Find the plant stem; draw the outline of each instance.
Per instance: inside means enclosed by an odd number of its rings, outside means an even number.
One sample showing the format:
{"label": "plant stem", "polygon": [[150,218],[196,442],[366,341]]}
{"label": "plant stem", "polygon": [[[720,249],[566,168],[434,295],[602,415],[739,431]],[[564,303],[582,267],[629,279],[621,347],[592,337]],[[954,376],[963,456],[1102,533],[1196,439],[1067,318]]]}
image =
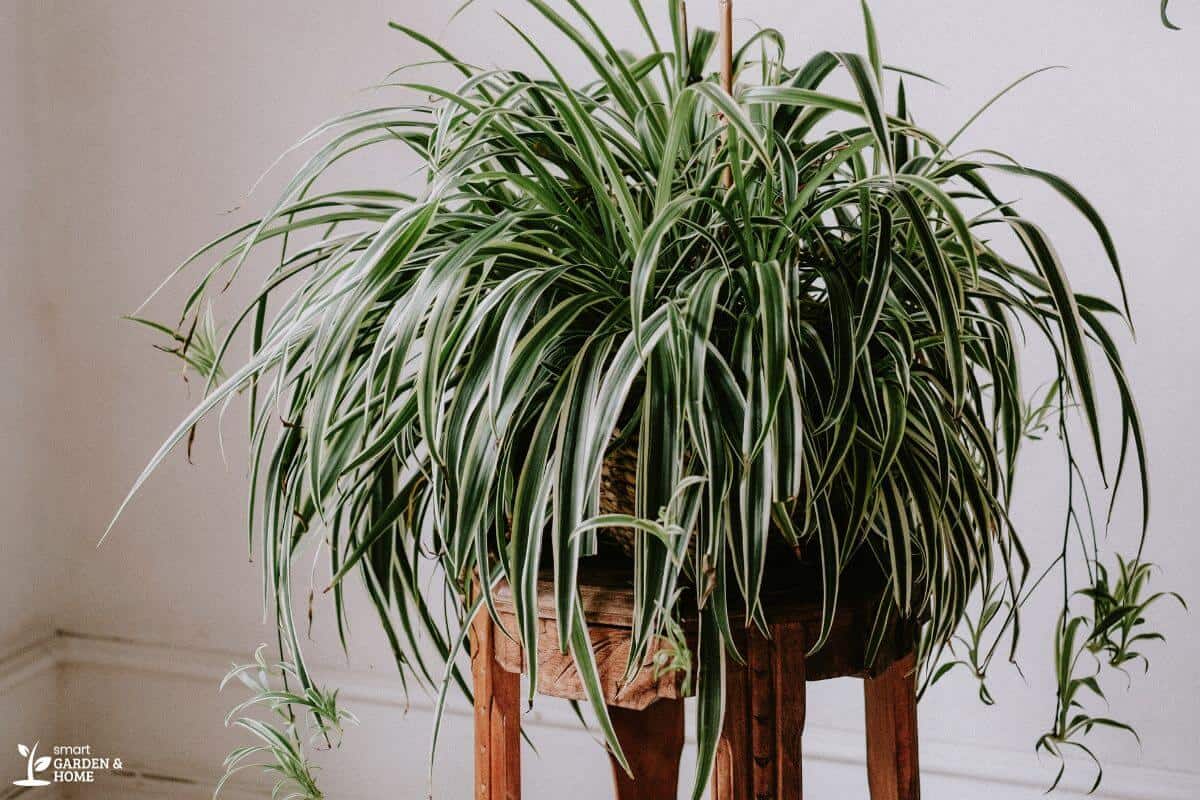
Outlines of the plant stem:
{"label": "plant stem", "polygon": [[[732,9],[732,0],[719,0],[718,5],[719,27],[719,44],[721,63],[721,83],[724,90],[732,97],[733,93]],[[728,188],[732,183],[732,176],[730,167],[725,168],[722,178],[723,184]]]}

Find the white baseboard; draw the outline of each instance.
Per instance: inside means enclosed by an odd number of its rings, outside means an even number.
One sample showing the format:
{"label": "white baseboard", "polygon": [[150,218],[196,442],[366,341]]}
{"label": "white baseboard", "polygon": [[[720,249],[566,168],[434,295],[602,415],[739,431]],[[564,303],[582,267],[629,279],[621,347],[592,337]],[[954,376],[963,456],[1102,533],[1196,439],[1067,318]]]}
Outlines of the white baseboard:
{"label": "white baseboard", "polygon": [[[129,798],[145,798],[149,800],[213,800],[213,781],[211,775],[161,774],[147,771],[128,770],[102,775],[95,784],[66,791],[62,796],[62,800],[122,800]],[[232,785],[222,789],[220,800],[272,800],[269,789],[258,791],[244,787]],[[39,796],[30,796],[27,800],[42,800]]]}
{"label": "white baseboard", "polygon": [[[246,656],[220,651],[97,637],[59,631],[52,636],[21,646],[0,660],[0,699],[24,682],[58,669],[109,671],[204,684],[210,692],[234,661],[242,661]],[[941,779],[949,784],[973,786],[972,796],[1038,796],[1045,787],[1043,775],[1031,769],[1032,756],[1027,752],[923,740],[921,744],[921,768],[927,781]],[[163,742],[163,752],[146,757],[118,773],[105,774],[95,787],[101,794],[77,792],[85,800],[101,797],[166,797],[188,800],[211,797],[212,763],[188,763]],[[1135,765],[1107,764],[1104,783],[1094,797],[1098,800],[1193,800],[1200,797],[1200,773],[1154,769]],[[397,678],[361,670],[337,668],[319,670],[326,684],[338,687],[345,705],[354,709],[407,707],[414,711],[429,711],[433,705],[419,695],[406,696]],[[865,757],[861,734],[812,726],[805,732],[805,763],[861,767]],[[561,729],[578,730],[577,721],[560,705],[543,704],[523,718],[530,731]],[[1059,795],[1065,798],[1082,795],[1088,787],[1086,776],[1072,777],[1070,770]],[[249,800],[270,796],[256,790],[234,786],[225,796],[230,800]],[[449,715],[470,717],[470,709],[458,702],[448,706]],[[21,795],[22,800],[53,797],[47,793]],[[17,797],[0,789],[0,800]],[[76,795],[69,791],[59,795],[66,800]],[[0,751],[9,749],[10,742],[0,742]]]}
{"label": "white baseboard", "polygon": [[60,637],[56,632],[46,636],[27,639],[9,647],[7,652],[0,652],[0,696],[4,696],[20,685],[33,678],[50,672],[57,666],[62,644]]}

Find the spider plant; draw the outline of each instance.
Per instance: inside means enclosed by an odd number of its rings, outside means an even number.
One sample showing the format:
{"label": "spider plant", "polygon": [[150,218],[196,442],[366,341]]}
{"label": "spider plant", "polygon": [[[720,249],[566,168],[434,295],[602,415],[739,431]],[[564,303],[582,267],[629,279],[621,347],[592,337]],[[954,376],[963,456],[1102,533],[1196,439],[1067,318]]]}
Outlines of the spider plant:
{"label": "spider plant", "polygon": [[[328,692],[311,685],[298,692],[288,689],[287,682],[298,675],[294,665],[284,662],[268,662],[265,644],[258,648],[251,663],[233,666],[222,681],[220,689],[236,679],[251,691],[251,696],[233,708],[226,717],[225,726],[234,726],[251,734],[259,743],[238,748],[225,759],[225,773],[215,787],[214,799],[237,773],[248,768],[258,768],[274,775],[276,780],[272,793],[273,800],[324,800],[315,778],[316,767],[305,754],[307,747],[314,744],[327,747],[340,746],[340,738],[345,724],[357,724],[357,717],[339,706],[336,690]],[[246,713],[255,709],[268,709],[273,721],[266,721]],[[270,761],[260,762],[252,759],[269,756]]]}
{"label": "spider plant", "polygon": [[[636,597],[630,664],[639,664],[657,637],[679,638],[681,597],[690,592],[699,611],[696,651],[671,662],[692,672],[699,704],[696,797],[709,777],[721,723],[726,658],[738,659],[730,607],[746,608],[748,624],[763,625],[762,583],[769,548],[785,545],[820,568],[825,639],[840,598],[842,572],[853,559],[873,560],[888,580],[879,616],[921,622],[921,674],[927,684],[961,662],[982,679],[998,650],[1015,657],[1022,605],[1051,570],[1065,582],[1060,640],[1080,641],[1070,599],[1105,580],[1098,540],[1075,535],[1085,514],[1080,457],[1100,467],[1115,497],[1123,475],[1132,471],[1142,508],[1137,551],[1121,570],[1139,574],[1149,500],[1143,434],[1113,331],[1128,328],[1120,259],[1099,213],[1070,182],[994,151],[955,152],[963,128],[944,138],[916,124],[904,88],[921,75],[885,64],[865,4],[866,54],[821,52],[793,63],[778,30],[759,29],[728,54],[729,91],[714,74],[715,33],[688,29],[682,1],[669,3],[669,32],[661,39],[639,0],[630,0],[648,52],[620,51],[578,0],[561,13],[542,0],[527,0],[591,67],[591,81],[570,82],[556,57],[514,24],[512,33],[541,60],[539,73],[473,67],[418,31],[392,23],[461,75],[457,85],[427,85],[395,72],[387,87],[414,99],[345,115],[315,129],[304,141],[323,142],[266,214],[202,248],[174,273],[199,268],[169,347],[205,373],[206,395],[153,456],[130,495],[204,417],[243,393],[250,411],[249,528],[297,683],[311,688],[294,617],[292,563],[306,547],[323,548],[344,647],[343,583],[357,573],[378,614],[401,674],[433,687],[466,686],[456,664],[469,615],[494,612],[492,592],[501,579],[511,584],[517,625],[508,633],[536,652],[537,574],[545,563],[553,569],[558,646],[595,675],[578,589],[580,562],[597,552],[606,528],[628,526],[634,543],[628,567]],[[1032,565],[1009,513],[1022,442],[1028,432],[1058,436],[1071,486],[1059,555],[1044,571]],[[1075,291],[1050,234],[991,187],[995,175],[1041,182],[1090,223],[1110,262],[1117,302]],[[331,166],[365,149],[406,148],[425,165],[422,190],[326,185]],[[619,515],[599,515],[599,480],[607,455],[623,445],[637,447],[636,506]],[[210,300],[252,268],[259,288],[225,331],[189,357]],[[1026,401],[1029,339],[1053,354],[1044,400]],[[597,683],[587,683],[591,707],[613,754],[624,762]],[[1058,669],[1060,710],[1077,702],[1072,669]],[[247,258],[270,246],[283,252],[273,267],[257,270]],[[1116,386],[1114,415],[1101,415],[1099,384]],[[822,88],[835,71],[849,77],[849,97]],[[448,592],[421,589],[431,568]],[[953,649],[960,628],[971,646],[964,660]],[[1094,726],[1054,726],[1067,739]],[[1105,432],[1120,437],[1118,452],[1104,451]],[[1121,617],[1103,628],[1122,632],[1132,621]]]}

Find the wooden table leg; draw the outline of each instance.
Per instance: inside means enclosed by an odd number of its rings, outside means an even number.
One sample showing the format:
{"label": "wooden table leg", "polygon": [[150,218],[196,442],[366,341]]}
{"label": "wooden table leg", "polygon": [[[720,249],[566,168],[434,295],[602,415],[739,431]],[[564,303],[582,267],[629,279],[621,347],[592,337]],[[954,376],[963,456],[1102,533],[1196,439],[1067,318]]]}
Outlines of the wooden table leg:
{"label": "wooden table leg", "polygon": [[506,672],[495,659],[495,639],[497,632],[486,608],[480,608],[471,626],[471,656],[473,683],[475,727],[475,800],[520,800],[521,791],[520,772],[520,674]]}
{"label": "wooden table leg", "polygon": [[920,792],[917,727],[915,657],[910,655],[893,664],[876,678],[864,680],[868,779],[871,800],[919,800]]}
{"label": "wooden table leg", "polygon": [[663,800],[677,795],[680,760],[684,743],[684,702],[680,700],[660,699],[640,711],[612,706],[608,709],[617,736],[633,774],[632,779],[610,755],[617,800]]}
{"label": "wooden table leg", "polygon": [[748,631],[743,654],[747,659],[746,666],[730,662],[727,672],[725,717],[713,778],[713,800],[802,800],[801,742],[805,718],[806,701],[805,640],[800,625],[774,625],[770,641],[754,630]]}

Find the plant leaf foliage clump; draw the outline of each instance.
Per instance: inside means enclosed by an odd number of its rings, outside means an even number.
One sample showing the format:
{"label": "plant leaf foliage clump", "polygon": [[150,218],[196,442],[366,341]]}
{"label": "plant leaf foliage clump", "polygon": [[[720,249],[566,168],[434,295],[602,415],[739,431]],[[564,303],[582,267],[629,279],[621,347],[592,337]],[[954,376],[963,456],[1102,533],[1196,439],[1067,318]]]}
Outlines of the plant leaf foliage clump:
{"label": "plant leaf foliage clump", "polygon": [[[266,215],[203,248],[184,267],[206,264],[173,332],[172,350],[187,356],[206,302],[242,272],[250,252],[282,245],[282,255],[227,332],[203,340],[204,399],[161,447],[133,491],[201,419],[242,392],[250,403],[251,528],[296,681],[310,688],[294,617],[292,564],[308,541],[327,551],[330,590],[343,628],[343,579],[356,572],[374,603],[402,674],[441,689],[463,681],[454,663],[470,613],[493,613],[492,589],[503,578],[512,588],[517,640],[536,653],[538,572],[553,569],[558,643],[589,673],[593,659],[577,592],[580,563],[597,552],[605,526],[633,529],[631,574],[636,598],[631,663],[639,663],[658,636],[678,636],[682,596],[699,610],[698,648],[684,659],[699,698],[697,796],[711,771],[720,726],[726,658],[736,656],[730,608],[763,625],[761,591],[770,549],[782,546],[817,566],[827,635],[850,561],[875,563],[888,582],[878,617],[920,622],[922,676],[927,683],[961,662],[982,679],[1002,639],[1015,651],[1020,609],[1038,581],[1008,513],[1021,442],[1032,431],[1057,433],[1072,482],[1079,452],[1090,451],[1115,491],[1124,472],[1133,471],[1148,515],[1143,436],[1112,329],[1126,324],[1117,250],[1097,212],[1069,182],[991,151],[964,155],[914,121],[904,91],[916,74],[884,67],[868,12],[866,54],[823,52],[793,63],[777,30],[759,29],[734,52],[735,89],[727,94],[712,69],[716,35],[688,28],[679,2],[670,4],[669,31],[659,34],[634,0],[649,54],[620,51],[578,1],[562,10],[529,0],[590,68],[592,77],[576,85],[547,49],[513,27],[542,64],[537,73],[472,67],[416,31],[394,24],[462,76],[452,87],[392,80],[419,102],[371,108],[333,120],[308,137],[323,142]],[[1110,262],[1121,303],[1075,292],[1049,234],[990,188],[995,174],[1027,178],[1050,187],[1093,227]],[[424,168],[423,189],[414,196],[391,188],[328,188],[319,179],[338,161],[367,147],[415,152]],[[623,442],[637,445],[636,508],[600,516],[600,483],[606,455]],[[1084,558],[1075,580],[1103,576],[1099,549],[1083,537],[1072,499],[1057,569]],[[1024,400],[1022,354],[1030,339],[1051,353],[1050,391],[1036,408]],[[1093,649],[1125,662],[1134,619],[1107,619]],[[1103,452],[1098,380],[1116,385],[1118,453]],[[587,685],[601,730],[620,759],[598,683]],[[1080,642],[1085,622],[1064,613],[1060,636]],[[1055,746],[1086,727],[1055,723]],[[1111,606],[1136,616],[1146,604],[1130,596]],[[251,342],[248,357],[232,355],[238,333]],[[848,81],[848,94],[826,89],[831,74]],[[448,592],[427,589],[430,564]],[[1143,576],[1139,551],[1121,571]],[[1078,697],[1060,687],[1060,706]]]}

